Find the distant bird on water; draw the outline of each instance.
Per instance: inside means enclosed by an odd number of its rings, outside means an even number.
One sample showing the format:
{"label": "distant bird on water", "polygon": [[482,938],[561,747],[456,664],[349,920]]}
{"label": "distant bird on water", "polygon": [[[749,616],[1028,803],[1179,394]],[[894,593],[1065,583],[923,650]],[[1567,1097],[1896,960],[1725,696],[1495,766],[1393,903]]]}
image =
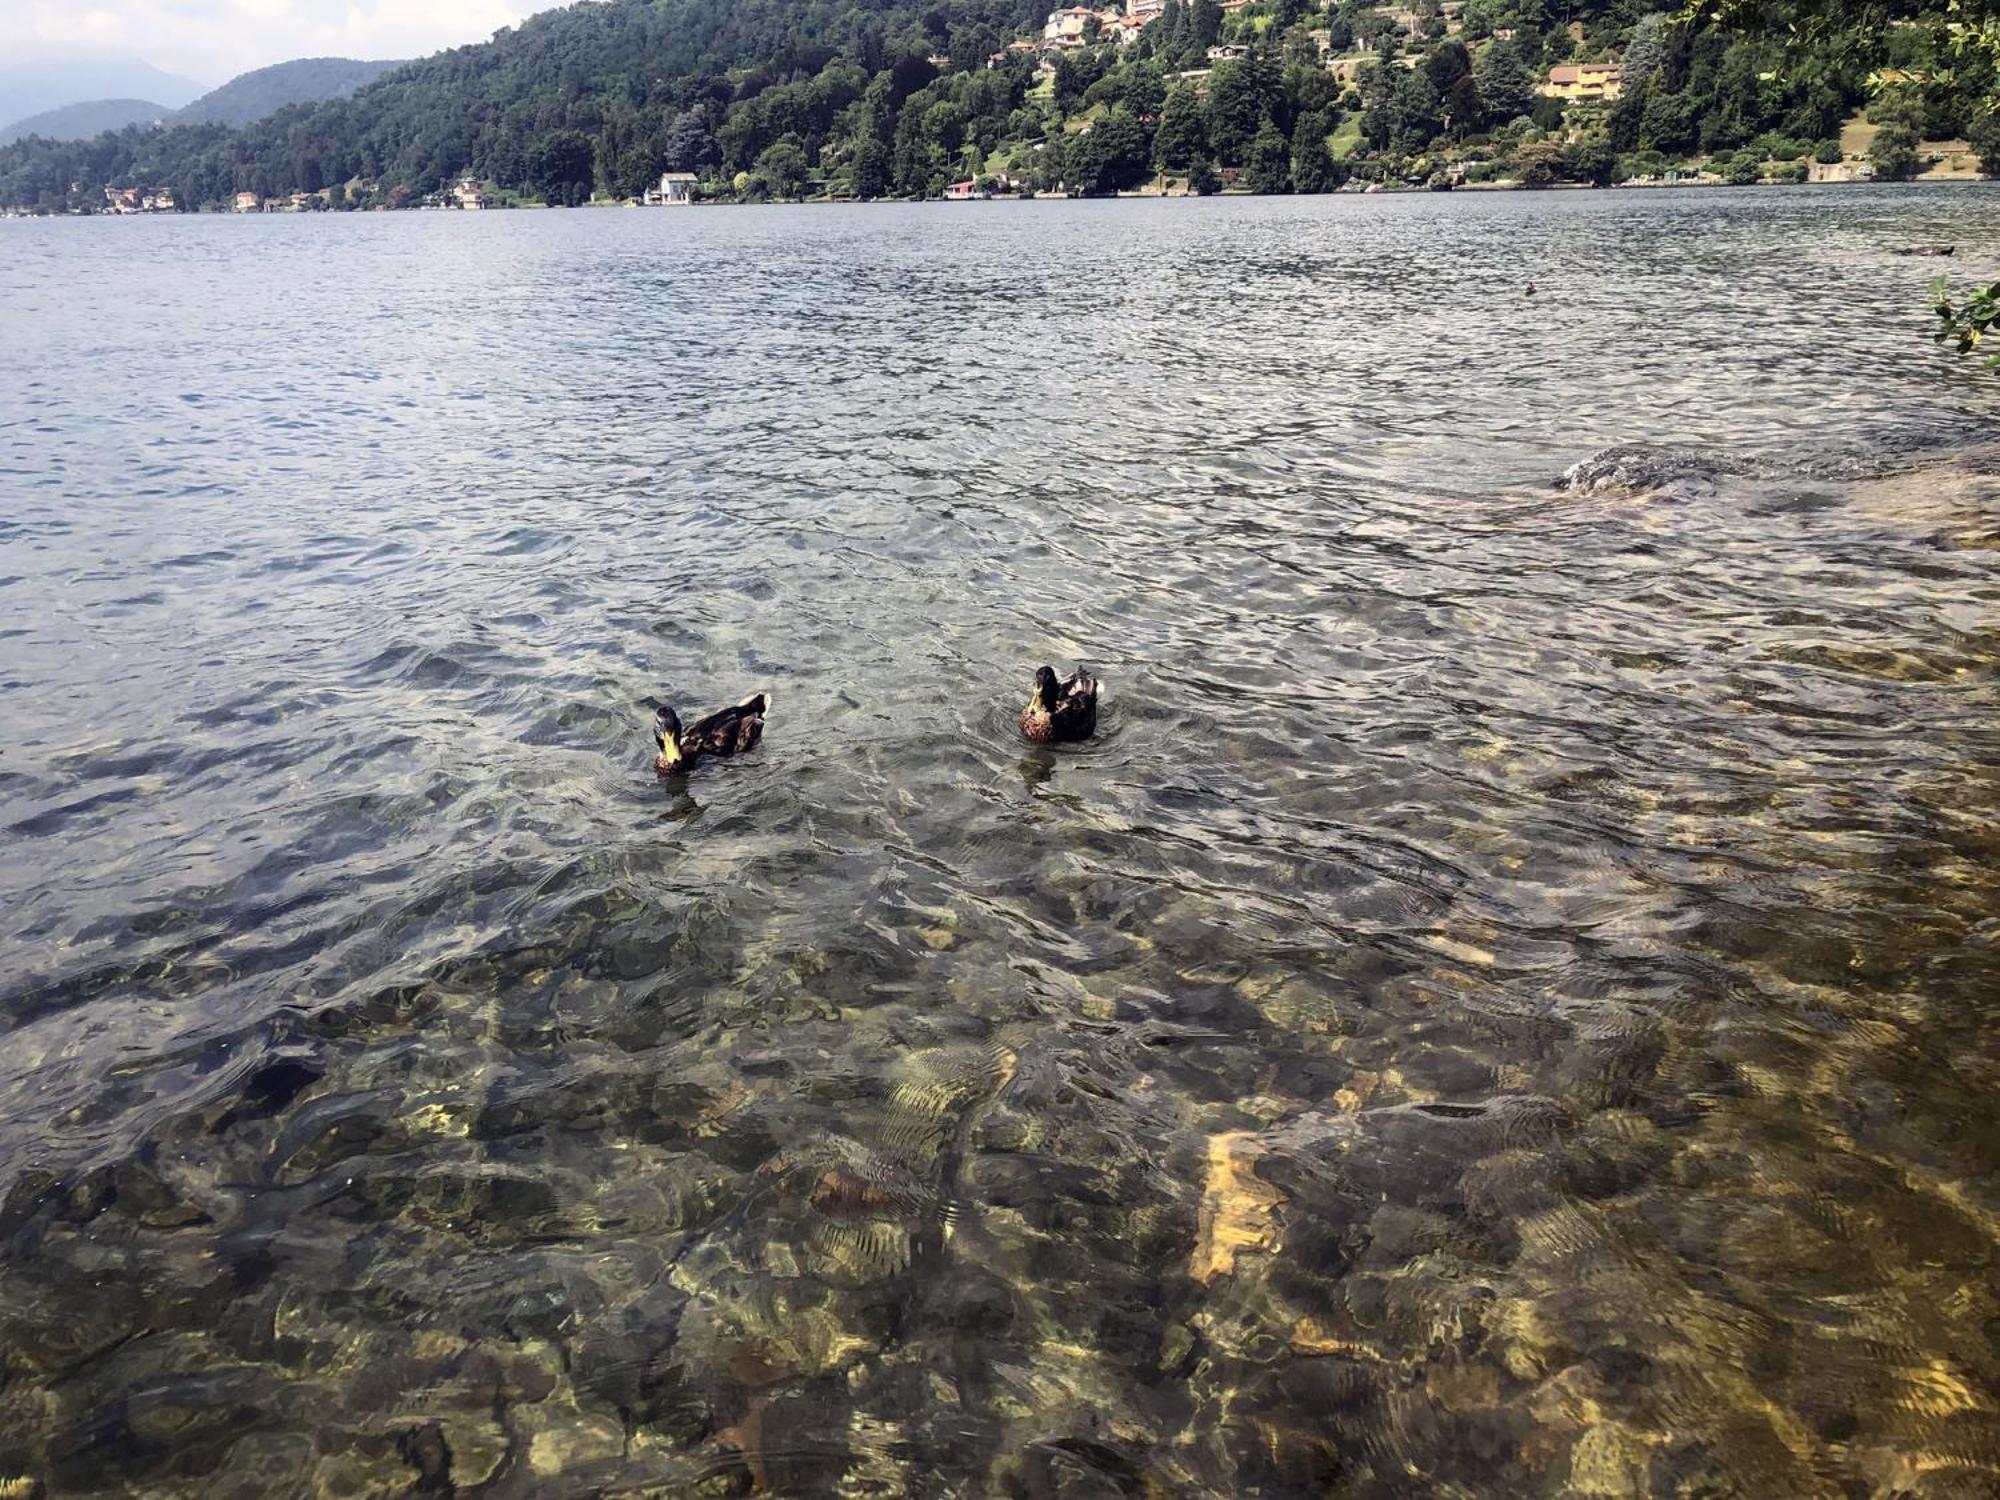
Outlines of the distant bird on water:
{"label": "distant bird on water", "polygon": [[752,749],[760,742],[770,701],[769,694],[760,692],[739,704],[708,715],[684,730],[672,706],[659,707],[653,731],[659,751],[654,767],[662,777],[686,770],[702,757],[726,758]]}
{"label": "distant bird on water", "polygon": [[1530,281],[1525,288],[1525,295],[1531,297],[1536,295],[1536,286]]}
{"label": "distant bird on water", "polygon": [[1020,715],[1021,733],[1034,743],[1072,742],[1088,739],[1095,732],[1099,683],[1080,668],[1066,681],[1059,681],[1053,670],[1044,664],[1036,673],[1036,689]]}

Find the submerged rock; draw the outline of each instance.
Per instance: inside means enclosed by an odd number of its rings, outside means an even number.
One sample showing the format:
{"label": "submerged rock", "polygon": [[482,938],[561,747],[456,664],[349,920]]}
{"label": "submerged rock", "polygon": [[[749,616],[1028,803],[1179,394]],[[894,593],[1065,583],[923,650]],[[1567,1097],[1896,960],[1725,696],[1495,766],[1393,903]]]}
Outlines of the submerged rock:
{"label": "submerged rock", "polygon": [[1558,490],[1584,493],[1619,492],[1689,497],[1713,490],[1718,477],[1734,471],[1721,460],[1687,450],[1656,448],[1640,445],[1620,445],[1601,449],[1569,467],[1557,481]]}
{"label": "submerged rock", "polygon": [[1236,1255],[1244,1250],[1269,1250],[1276,1237],[1275,1209],[1286,1201],[1286,1195],[1257,1176],[1254,1164],[1265,1148],[1248,1132],[1231,1132],[1212,1137],[1208,1143],[1206,1176],[1199,1211],[1197,1244],[1190,1265],[1190,1274],[1203,1285],[1234,1271]]}

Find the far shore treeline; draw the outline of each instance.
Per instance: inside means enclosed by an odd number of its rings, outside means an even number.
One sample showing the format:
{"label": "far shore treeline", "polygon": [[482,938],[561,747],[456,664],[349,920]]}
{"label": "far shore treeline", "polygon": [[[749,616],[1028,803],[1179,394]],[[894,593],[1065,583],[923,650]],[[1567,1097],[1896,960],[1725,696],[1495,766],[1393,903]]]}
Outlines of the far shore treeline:
{"label": "far shore treeline", "polygon": [[[273,201],[327,209],[412,206],[476,183],[480,202],[565,204],[639,198],[666,171],[695,174],[697,198],[745,199],[935,197],[960,182],[980,191],[1104,194],[1135,189],[1324,193],[1354,181],[1397,186],[1605,184],[1697,174],[1710,182],[1804,181],[1809,175],[1906,179],[1930,167],[1925,143],[1959,142],[1957,161],[2000,174],[2000,99],[1992,19],[1948,2],[1765,5],[1752,14],[1656,11],[1646,0],[1411,0],[1316,7],[1299,0],[1129,0],[1055,24],[1045,0],[612,0],[541,14],[484,42],[408,64],[347,98],[293,107],[241,129],[202,124],[120,130],[75,143],[30,138],[0,150],[0,208],[44,212],[96,211],[128,188],[180,211]],[[1594,63],[1615,69],[1615,88],[1559,87]]]}

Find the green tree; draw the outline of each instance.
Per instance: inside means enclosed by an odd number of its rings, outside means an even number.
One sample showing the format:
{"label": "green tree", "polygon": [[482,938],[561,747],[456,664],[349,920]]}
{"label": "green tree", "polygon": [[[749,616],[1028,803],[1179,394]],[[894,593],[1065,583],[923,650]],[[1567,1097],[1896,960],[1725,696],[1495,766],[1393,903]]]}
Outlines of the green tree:
{"label": "green tree", "polygon": [[856,197],[867,199],[881,198],[888,193],[891,158],[889,148],[872,136],[865,136],[857,142],[853,152],[851,167],[851,190]]}
{"label": "green tree", "polygon": [[1067,138],[1059,134],[1050,138],[1041,150],[1034,153],[1030,177],[1036,192],[1054,192],[1065,184],[1068,153]]}
{"label": "green tree", "polygon": [[1189,10],[1189,33],[1191,46],[1196,49],[1204,49],[1214,44],[1219,36],[1223,17],[1217,0],[1193,0]]}
{"label": "green tree", "polygon": [[1069,143],[1066,167],[1070,191],[1081,196],[1103,196],[1138,186],[1150,174],[1145,135],[1135,120],[1122,109],[1116,109]]}
{"label": "green tree", "polygon": [[1917,152],[1923,124],[1922,104],[1913,90],[1895,89],[1884,93],[1869,110],[1870,119],[1878,128],[1869,152],[1876,179],[1886,181],[1906,181],[1916,176],[1920,165]]}
{"label": "green tree", "polygon": [[1320,194],[1334,191],[1345,182],[1345,173],[1331,157],[1326,141],[1332,127],[1325,114],[1316,113],[1301,116],[1295,125],[1291,161],[1291,179],[1295,191],[1302,194]]}
{"label": "green tree", "polygon": [[1649,90],[1639,123],[1638,142],[1641,148],[1657,150],[1672,156],[1684,155],[1695,150],[1699,140],[1699,102],[1689,95]]}
{"label": "green tree", "polygon": [[1473,70],[1469,54],[1463,43],[1454,39],[1440,43],[1425,56],[1421,65],[1421,70],[1441,97],[1448,95],[1453,85],[1463,78],[1470,76]]}
{"label": "green tree", "polygon": [[1639,83],[1648,81],[1658,74],[1666,64],[1672,39],[1670,18],[1662,12],[1653,12],[1641,17],[1634,27],[1621,58],[1622,86],[1628,89]]}
{"label": "green tree", "polygon": [[1401,98],[1407,76],[1401,69],[1380,64],[1371,64],[1363,69],[1359,77],[1362,99],[1360,124],[1363,138],[1370,147],[1378,151],[1386,149],[1394,136],[1401,111]]}
{"label": "green tree", "polygon": [[1461,138],[1482,128],[1487,118],[1486,106],[1475,81],[1469,74],[1456,80],[1445,99],[1444,112],[1446,126],[1455,137]]}
{"label": "green tree", "polygon": [[1644,111],[1650,95],[1650,84],[1641,82],[1635,85],[1627,84],[1611,107],[1606,118],[1607,135],[1615,150],[1629,153],[1640,149]]}
{"label": "green tree", "polygon": [[761,151],[752,169],[752,174],[761,184],[765,193],[773,199],[795,199],[799,197],[806,177],[808,165],[804,151],[795,136],[789,135]]}
{"label": "green tree", "polygon": [[1180,82],[1167,95],[1154,141],[1154,159],[1163,170],[1182,171],[1197,157],[1206,155],[1208,147],[1204,107],[1198,92],[1191,82]]}
{"label": "green tree", "polygon": [[1268,119],[1253,138],[1245,155],[1245,181],[1251,192],[1261,194],[1282,194],[1291,191],[1290,154],[1285,139]]}
{"label": "green tree", "polygon": [[1610,186],[1616,173],[1616,155],[1607,141],[1601,138],[1590,138],[1571,145],[1566,156],[1566,172],[1571,179],[1599,187]]}
{"label": "green tree", "polygon": [[1218,65],[1210,76],[1206,126],[1207,141],[1216,159],[1226,165],[1244,165],[1249,146],[1269,116],[1260,73],[1245,60]]}
{"label": "green tree", "polygon": [[594,151],[591,139],[580,131],[568,129],[552,132],[537,139],[529,149],[526,168],[528,185],[544,202],[553,205],[577,201],[576,190],[582,189],[583,200],[587,200],[592,179]]}
{"label": "green tree", "polygon": [[1061,52],[1056,59],[1051,95],[1058,112],[1065,115],[1072,112],[1084,94],[1103,74],[1104,66],[1094,51],[1072,51]]}
{"label": "green tree", "polygon": [[1280,85],[1283,96],[1289,101],[1292,117],[1315,112],[1336,112],[1340,89],[1338,83],[1314,59],[1310,65],[1289,65],[1284,71]]}
{"label": "green tree", "polygon": [[1989,178],[2000,178],[2000,95],[1996,97],[1974,115],[1967,132],[1968,142],[1979,158],[1982,173]]}
{"label": "green tree", "polygon": [[1189,192],[1201,196],[1212,195],[1220,191],[1222,186],[1221,180],[1208,158],[1203,156],[1194,159],[1189,168],[1188,180]]}
{"label": "green tree", "polygon": [[1565,151],[1559,143],[1551,141],[1540,141],[1522,145],[1513,153],[1512,174],[1519,187],[1530,189],[1550,188],[1558,181],[1565,166]]}
{"label": "green tree", "polygon": [[1443,131],[1443,103],[1429,77],[1419,70],[1411,74],[1401,97],[1399,115],[1393,145],[1396,150],[1405,154],[1423,152]]}
{"label": "green tree", "polygon": [[1489,117],[1504,121],[1526,114],[1533,108],[1536,99],[1534,75],[1514,43],[1506,40],[1495,40],[1474,64],[1472,75]]}
{"label": "green tree", "polygon": [[677,113],[664,131],[660,143],[660,156],[664,170],[700,173],[719,164],[720,154],[706,116],[701,109],[692,107]]}
{"label": "green tree", "polygon": [[964,144],[968,122],[966,110],[957,102],[947,99],[932,105],[926,113],[923,124],[925,136],[947,157],[955,155]]}

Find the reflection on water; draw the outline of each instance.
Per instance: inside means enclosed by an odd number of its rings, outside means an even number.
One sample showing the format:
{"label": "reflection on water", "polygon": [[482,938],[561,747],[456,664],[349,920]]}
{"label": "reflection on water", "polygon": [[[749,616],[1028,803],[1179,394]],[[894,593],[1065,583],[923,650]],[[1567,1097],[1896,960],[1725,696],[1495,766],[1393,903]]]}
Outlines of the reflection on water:
{"label": "reflection on water", "polygon": [[[1996,620],[2000,490],[1991,378],[1931,354],[1907,242],[2000,242],[2000,200],[1975,189],[107,223],[6,225],[0,375],[0,942],[0,1480],[53,1494],[1990,1495],[2000,1472],[1995,1254]],[[696,709],[776,690],[764,748],[665,788],[648,775],[652,695]],[[1012,721],[1041,660],[1105,674],[1103,732],[1087,747],[1025,748]],[[1573,461],[1614,442],[1682,450],[1671,484],[1552,487]]]}

